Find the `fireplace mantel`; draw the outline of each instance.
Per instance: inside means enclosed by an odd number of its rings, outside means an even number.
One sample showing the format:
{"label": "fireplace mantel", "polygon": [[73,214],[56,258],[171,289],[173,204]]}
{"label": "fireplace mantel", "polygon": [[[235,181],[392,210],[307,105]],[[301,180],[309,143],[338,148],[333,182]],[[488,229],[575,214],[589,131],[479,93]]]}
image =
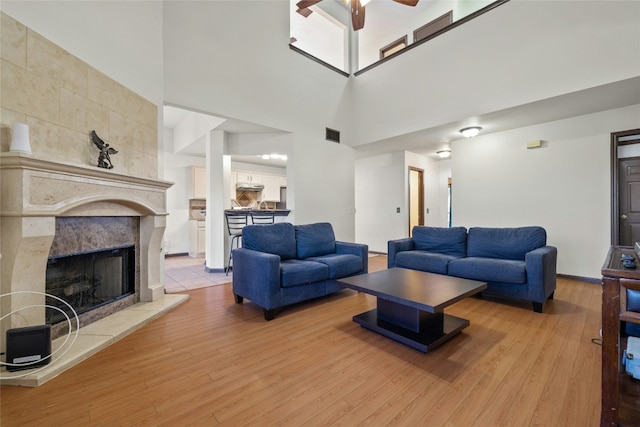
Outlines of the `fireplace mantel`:
{"label": "fireplace mantel", "polygon": [[19,153],[0,153],[1,188],[3,196],[0,207],[0,214],[4,217],[27,216],[80,216],[76,209],[96,203],[122,205],[103,215],[119,216],[130,215],[132,210],[139,215],[166,216],[166,190],[174,183],[120,174],[110,170],[55,161]]}
{"label": "fireplace mantel", "polygon": [[[0,156],[0,188],[2,196],[0,203],[1,256],[0,261],[0,294],[12,296],[2,298],[0,308],[3,314],[21,310],[22,306],[44,304],[44,297],[29,295],[14,295],[18,291],[31,291],[44,292],[45,288],[47,260],[55,232],[55,217],[86,216],[140,216],[140,302],[153,302],[164,294],[162,267],[162,241],[166,224],[166,190],[171,186],[171,182],[125,175],[92,166],[79,165],[46,159],[34,155],[8,152],[2,152]],[[2,322],[1,334],[11,327],[19,327],[44,323],[44,310],[36,314],[29,310]]]}

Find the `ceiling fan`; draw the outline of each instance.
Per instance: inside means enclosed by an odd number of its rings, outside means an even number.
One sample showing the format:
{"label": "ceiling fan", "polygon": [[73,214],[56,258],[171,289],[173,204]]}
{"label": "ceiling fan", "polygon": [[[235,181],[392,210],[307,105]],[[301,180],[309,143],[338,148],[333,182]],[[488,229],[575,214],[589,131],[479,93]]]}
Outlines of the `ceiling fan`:
{"label": "ceiling fan", "polygon": [[[365,13],[365,5],[371,0],[341,0],[346,4],[350,4],[351,12],[352,24],[354,31],[360,30],[364,27]],[[296,3],[297,8],[297,12],[306,17],[307,17],[313,12],[308,8],[318,3],[323,0],[302,0]],[[398,3],[409,6],[416,6],[419,0],[392,0]]]}

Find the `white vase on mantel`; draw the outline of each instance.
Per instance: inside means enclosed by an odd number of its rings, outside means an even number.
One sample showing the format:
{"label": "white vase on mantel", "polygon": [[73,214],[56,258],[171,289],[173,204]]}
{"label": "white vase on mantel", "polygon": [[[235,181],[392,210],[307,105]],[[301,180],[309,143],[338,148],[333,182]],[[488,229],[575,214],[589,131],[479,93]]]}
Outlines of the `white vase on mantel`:
{"label": "white vase on mantel", "polygon": [[12,127],[12,135],[10,149],[11,152],[17,152],[22,153],[31,154],[30,140],[29,135],[29,128],[27,124],[21,123],[14,123]]}

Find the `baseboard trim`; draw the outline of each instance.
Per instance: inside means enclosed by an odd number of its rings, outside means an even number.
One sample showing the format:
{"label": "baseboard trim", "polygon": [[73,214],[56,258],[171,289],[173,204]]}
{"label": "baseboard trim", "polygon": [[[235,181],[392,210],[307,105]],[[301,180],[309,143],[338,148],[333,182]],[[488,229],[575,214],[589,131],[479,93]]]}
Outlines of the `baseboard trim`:
{"label": "baseboard trim", "polygon": [[209,273],[224,273],[225,271],[225,269],[223,268],[210,268],[205,266],[204,270]]}
{"label": "baseboard trim", "polygon": [[588,277],[578,276],[563,274],[557,274],[557,277],[582,281],[593,283],[601,284],[603,279],[599,278],[592,278]]}
{"label": "baseboard trim", "polygon": [[165,254],[165,258],[176,257],[188,256],[188,253],[186,252],[182,253],[177,253],[169,254]]}

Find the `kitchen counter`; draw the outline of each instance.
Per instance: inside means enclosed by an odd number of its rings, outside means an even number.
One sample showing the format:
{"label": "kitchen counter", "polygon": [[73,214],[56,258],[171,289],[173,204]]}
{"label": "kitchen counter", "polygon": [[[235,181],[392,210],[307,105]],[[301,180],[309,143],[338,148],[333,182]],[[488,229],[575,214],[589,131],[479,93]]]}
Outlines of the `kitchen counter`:
{"label": "kitchen counter", "polygon": [[268,209],[246,208],[242,208],[240,209],[227,209],[223,212],[228,213],[248,213],[246,214],[255,213],[269,213],[273,212],[275,216],[288,216],[291,210],[285,209],[278,209],[272,210]]}

